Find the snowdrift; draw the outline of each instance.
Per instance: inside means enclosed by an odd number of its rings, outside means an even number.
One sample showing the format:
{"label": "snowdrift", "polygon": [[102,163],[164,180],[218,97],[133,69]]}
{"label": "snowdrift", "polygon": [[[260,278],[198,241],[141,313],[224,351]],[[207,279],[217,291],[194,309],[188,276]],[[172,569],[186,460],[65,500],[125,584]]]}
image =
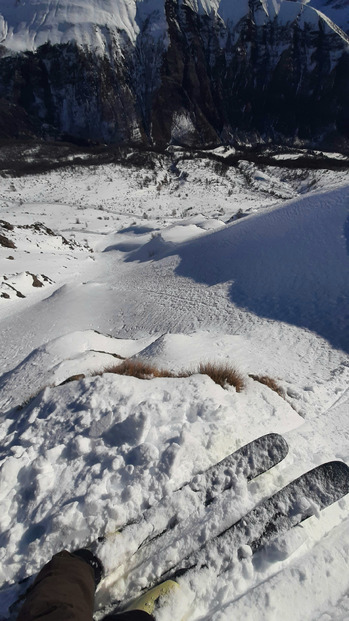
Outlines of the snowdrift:
{"label": "snowdrift", "polygon": [[233,303],[261,316],[286,322],[315,331],[337,346],[349,350],[348,306],[349,284],[349,190],[345,188],[327,193],[312,195],[271,210],[265,213],[241,220],[222,229],[176,247],[171,253],[179,256],[180,262],[176,270],[177,274],[211,286],[221,283],[231,282],[230,297]]}

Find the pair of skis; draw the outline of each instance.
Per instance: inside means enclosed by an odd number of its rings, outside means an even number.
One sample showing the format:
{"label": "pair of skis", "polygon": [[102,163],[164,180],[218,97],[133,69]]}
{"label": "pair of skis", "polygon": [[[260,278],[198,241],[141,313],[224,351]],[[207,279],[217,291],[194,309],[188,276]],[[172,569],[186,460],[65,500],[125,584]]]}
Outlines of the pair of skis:
{"label": "pair of skis", "polygon": [[[207,566],[210,558],[216,558],[226,550],[236,551],[249,549],[251,555],[320,510],[324,509],[340,499],[349,492],[349,467],[342,462],[332,461],[316,467],[297,478],[275,494],[260,503],[240,519],[202,543],[196,542],[195,549],[185,554],[179,559],[170,554],[164,562],[164,569],[159,577],[149,582],[143,592],[167,580],[175,580],[179,577]],[[141,540],[125,564],[127,568],[126,572],[116,575],[116,580],[121,578],[128,580],[142,577],[142,572],[150,558],[171,544],[171,532],[173,540],[178,541],[187,524],[193,520],[192,515],[180,516],[178,507],[188,506],[191,502],[192,514],[199,506],[204,513],[214,503],[218,503],[223,493],[229,490],[233,491],[237,477],[243,476],[248,482],[270,469],[285,458],[288,452],[288,445],[284,438],[277,434],[267,434],[251,442],[211,467],[178,490],[173,495],[145,513],[136,523],[125,526],[122,532],[132,537],[137,532],[141,532]],[[146,524],[150,530],[144,538],[142,528]],[[116,609],[120,608],[122,602],[115,602]],[[164,520],[160,519],[163,510]]]}
{"label": "pair of skis", "polygon": [[[249,482],[279,463],[288,455],[288,444],[282,436],[271,433],[256,439],[198,475],[179,489],[146,511],[138,520],[127,524],[115,534],[110,534],[92,543],[90,547],[97,555],[109,546],[115,536],[115,557],[120,565],[121,573],[116,570],[116,581],[118,576],[129,582],[142,576],[142,571],[157,552],[167,548],[171,551],[171,541],[180,541],[187,526],[192,540],[192,524],[198,514],[209,515],[225,495],[229,494],[229,505],[233,508],[235,487],[240,477]],[[349,467],[342,462],[332,461],[316,467],[294,480],[285,487],[257,505],[240,519],[234,519],[232,524],[212,534],[202,542],[199,537],[194,543],[194,550],[184,547],[185,553],[178,555],[169,554],[164,563],[161,575],[149,581],[143,592],[169,579],[175,580],[180,576],[207,566],[210,558],[216,558],[226,550],[237,551],[249,548],[251,555],[312,515],[337,501],[349,492]],[[120,532],[125,542],[133,542],[125,557],[118,557]],[[116,609],[121,609],[121,602],[115,602]],[[127,596],[131,597],[134,593],[127,591]],[[108,582],[109,576],[102,582]]]}

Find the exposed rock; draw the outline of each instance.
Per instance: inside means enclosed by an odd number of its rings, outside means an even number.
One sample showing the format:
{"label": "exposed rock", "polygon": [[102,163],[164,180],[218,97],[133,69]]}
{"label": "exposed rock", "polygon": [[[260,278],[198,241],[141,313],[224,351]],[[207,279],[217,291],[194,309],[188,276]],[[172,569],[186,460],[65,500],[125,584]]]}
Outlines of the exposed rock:
{"label": "exposed rock", "polygon": [[34,138],[38,131],[28,113],[22,105],[18,105],[12,101],[7,101],[4,99],[0,99],[0,139],[17,138]]}
{"label": "exposed rock", "polygon": [[48,227],[42,223],[40,222],[35,222],[34,224],[28,225],[18,225],[17,224],[18,228],[29,229],[35,230],[37,232],[43,233],[51,236],[55,236],[55,233]]}
{"label": "exposed rock", "polygon": [[32,274],[30,274],[32,277],[33,281],[32,285],[33,287],[37,287],[39,288],[44,286],[43,284],[36,275]]}
{"label": "exposed rock", "polygon": [[59,384],[60,386],[63,385],[64,385],[73,381],[77,381],[85,378],[85,375],[83,374],[77,374],[72,376],[71,376]]}
{"label": "exposed rock", "polygon": [[[164,0],[163,8],[142,17],[138,3],[132,32],[126,29],[104,30],[96,26],[96,38],[90,47],[74,38],[66,44],[59,41],[60,23],[54,23],[46,35],[40,30],[39,42],[45,35],[55,43],[46,42],[35,50],[6,52],[6,44],[11,48],[11,39],[4,40],[3,55],[0,59],[0,97],[29,120],[37,135],[56,137],[64,135],[78,142],[98,141],[151,146],[162,149],[172,143],[195,147],[206,147],[225,143],[268,142],[349,150],[349,40],[343,31],[307,4],[263,0],[231,1],[227,7],[225,3],[204,3],[199,10],[195,0]],[[28,25],[34,45],[36,38]],[[20,130],[10,130],[13,136]]]}
{"label": "exposed rock", "polygon": [[14,226],[8,222],[0,219],[0,226],[5,229],[11,231],[14,229]]}
{"label": "exposed rock", "polygon": [[15,249],[16,247],[16,246],[13,241],[9,239],[5,236],[1,234],[0,235],[0,245],[4,247],[9,248]]}

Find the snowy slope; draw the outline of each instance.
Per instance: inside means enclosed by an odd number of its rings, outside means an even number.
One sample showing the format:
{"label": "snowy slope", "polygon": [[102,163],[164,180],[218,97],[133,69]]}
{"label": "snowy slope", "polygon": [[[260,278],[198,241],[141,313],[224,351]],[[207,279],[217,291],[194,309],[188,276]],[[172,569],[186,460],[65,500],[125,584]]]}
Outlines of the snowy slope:
{"label": "snowy slope", "polygon": [[[46,175],[2,180],[1,218],[15,225],[7,234],[18,248],[0,248],[0,270],[43,272],[54,281],[49,290],[38,289],[25,298],[1,298],[0,353],[3,374],[0,379],[0,425],[1,563],[0,614],[8,619],[8,607],[17,590],[6,583],[37,571],[50,555],[63,547],[77,548],[133,519],[151,506],[155,507],[196,474],[260,434],[273,431],[285,435],[290,452],[283,462],[248,485],[240,476],[206,514],[185,502],[181,508],[184,517],[192,513],[193,526],[186,522],[186,543],[226,526],[306,470],[333,458],[349,462],[348,392],[349,368],[347,332],[349,183],[347,173],[296,171],[257,167],[246,162],[219,175],[214,164],[199,160],[178,162],[182,178],[159,163],[153,170],[131,171],[115,165],[53,172]],[[252,558],[247,549],[241,561],[226,548],[213,566],[182,582],[181,592],[157,615],[157,621],[165,621],[186,610],[189,619],[234,619],[330,621],[344,619],[348,588],[348,497],[306,521],[302,527]],[[116,572],[102,583],[97,596],[97,606],[108,606],[113,599],[132,597],[160,572],[167,555],[181,550],[181,541],[168,538],[166,551],[153,548],[142,559],[142,575],[124,576],[136,542],[125,533],[110,539],[101,552],[109,572]],[[190,377],[141,379],[108,373],[93,376],[125,357],[135,357],[176,372],[189,369]],[[228,362],[241,373],[246,387],[240,392],[217,385],[209,377],[195,372],[200,362]],[[39,220],[56,233],[37,238],[31,230],[19,227]],[[268,375],[279,384],[283,397],[249,375]],[[58,244],[59,234],[80,243],[72,249]],[[86,376],[61,386],[71,375]],[[241,209],[245,216],[232,222]]]}
{"label": "snowy slope", "polygon": [[[147,25],[147,32],[151,38],[165,40],[167,36],[167,26],[165,16],[165,6],[163,0],[79,0],[23,0],[19,3],[15,3],[11,0],[3,0],[0,9],[0,42],[7,48],[14,51],[34,50],[45,43],[62,44],[73,41],[81,45],[96,49],[103,53],[108,53],[108,46],[114,41],[121,47],[128,41],[134,44],[146,21],[150,19],[151,26]],[[299,2],[289,2],[285,0],[261,0],[259,19],[266,23],[268,19],[278,16],[283,23],[295,22],[300,15],[303,22],[315,25],[320,20],[313,8],[318,9],[333,20],[335,24],[342,26],[342,17],[348,18],[345,12],[345,6],[336,8],[321,0],[314,0],[307,6]],[[184,2],[200,14],[210,15],[212,10],[233,27],[248,13],[248,1],[234,0],[228,3],[224,0],[201,0]],[[341,22],[335,22],[338,14]]]}
{"label": "snowy slope", "polygon": [[306,2],[312,7],[320,11],[330,18],[332,21],[340,27],[348,34],[349,28],[349,23],[348,4],[346,0],[306,0]]}
{"label": "snowy slope", "polygon": [[122,44],[124,36],[134,44],[144,21],[151,16],[156,18],[156,25],[151,31],[151,36],[163,38],[166,34],[166,26],[164,16],[164,3],[160,0],[138,2],[134,0],[60,0],[38,0],[32,1],[26,0],[16,4],[10,0],[4,0],[1,5],[0,34],[2,44],[14,51],[34,50],[48,41],[52,44],[65,43],[74,41],[81,45],[99,49],[103,52],[107,51],[107,46],[115,39],[118,44]]}
{"label": "snowy slope", "polygon": [[[266,214],[255,216],[188,243],[173,252],[181,259],[175,273],[212,286],[224,283],[230,284],[230,298],[233,303],[259,315],[302,326],[316,331],[343,348],[349,349],[348,316],[349,276],[349,195],[347,191],[341,190],[313,196],[270,211]],[[145,248],[130,257],[135,259],[145,256]]]}

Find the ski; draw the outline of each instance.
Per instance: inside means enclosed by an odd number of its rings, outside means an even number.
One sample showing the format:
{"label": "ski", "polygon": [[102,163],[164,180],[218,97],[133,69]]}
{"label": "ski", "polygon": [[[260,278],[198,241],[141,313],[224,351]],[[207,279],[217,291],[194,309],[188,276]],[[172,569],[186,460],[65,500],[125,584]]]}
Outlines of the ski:
{"label": "ski", "polygon": [[[190,521],[191,514],[202,508],[208,507],[224,492],[234,488],[238,476],[249,482],[281,462],[288,455],[288,444],[282,436],[276,433],[269,433],[251,441],[195,477],[148,509],[137,519],[123,525],[116,531],[107,533],[90,543],[87,547],[95,554],[103,557],[103,549],[106,545],[109,550],[115,538],[116,557],[118,561],[118,566],[128,562],[142,550],[155,541],[159,540],[160,546],[163,537],[178,525]],[[12,587],[20,590],[19,597],[26,590],[34,576],[30,576]],[[120,534],[126,542],[126,546],[121,546]],[[121,554],[121,547],[126,551]],[[182,512],[185,506],[187,513]],[[133,543],[128,547],[129,542]]]}
{"label": "ski", "polygon": [[206,506],[211,503],[213,499],[232,486],[234,479],[238,474],[242,474],[248,482],[250,481],[279,463],[288,455],[288,445],[285,439],[278,434],[272,433],[262,436],[242,447],[202,474],[197,476],[189,484],[190,488],[198,493],[204,493],[204,503]]}
{"label": "ski", "polygon": [[[162,565],[169,569],[182,559],[202,546],[203,537],[208,536],[212,539],[220,530],[220,526],[215,517],[215,512],[222,514],[222,503],[226,506],[231,506],[248,483],[280,462],[288,453],[288,445],[284,438],[278,434],[270,433],[251,442],[211,467],[178,490],[144,513],[140,520],[126,527],[120,532],[103,539],[98,547],[91,549],[98,557],[105,561],[108,568],[106,578],[101,584],[102,589],[108,589],[113,585],[121,584],[125,585],[147,574],[151,575],[151,558],[161,558]],[[117,564],[108,567],[109,558],[117,559]],[[206,524],[206,535],[202,534],[202,523]],[[172,552],[176,549],[175,558]]]}
{"label": "ski", "polygon": [[[237,477],[242,476],[249,482],[279,463],[288,455],[288,445],[286,441],[280,434],[271,433],[262,436],[241,447],[218,463],[213,465],[203,472],[197,475],[191,480],[142,514],[139,518],[118,529],[117,534],[126,533],[132,526],[132,534],[140,529],[143,524],[150,533],[143,538],[142,546],[174,527],[187,516],[183,516],[183,508],[184,504],[193,510],[200,505],[207,506],[225,491],[233,487]],[[99,539],[100,544],[112,537],[116,533],[108,533]]]}
{"label": "ski", "polygon": [[[165,567],[163,572],[148,583],[147,588],[142,591],[141,601],[147,601],[147,594],[153,592],[154,587],[164,584],[175,582],[181,577],[210,566],[211,562],[216,567],[217,558],[221,559],[221,565],[217,575],[224,573],[236,559],[240,560],[246,556],[246,547],[248,546],[252,555],[281,535],[292,529],[316,513],[336,502],[349,493],[349,468],[345,463],[338,461],[331,461],[316,467],[295,479],[275,494],[260,503],[239,520],[194,551],[170,568]],[[121,602],[114,602],[115,612],[122,609]],[[142,569],[142,563],[137,568],[141,575]]]}
{"label": "ski", "polygon": [[225,492],[230,490],[233,494],[238,476],[248,482],[275,466],[285,458],[288,453],[288,445],[286,441],[280,434],[270,433],[253,440],[195,477],[170,495],[166,496],[158,503],[143,513],[137,520],[126,525],[116,532],[107,534],[89,546],[92,552],[103,560],[111,555],[118,560],[118,565],[114,568],[113,573],[119,566],[127,565],[127,574],[132,574],[134,562],[138,565],[151,554],[149,546],[152,546],[153,554],[158,554],[157,550],[161,550],[172,545],[168,540],[172,533],[191,526],[193,519]]}
{"label": "ski", "polygon": [[193,569],[199,569],[207,564],[207,558],[214,554],[221,553],[228,548],[238,552],[242,545],[249,546],[253,554],[270,543],[277,537],[285,533],[313,515],[319,510],[323,510],[349,493],[349,468],[345,463],[338,461],[331,461],[316,467],[297,478],[272,496],[259,504],[237,522],[204,545],[201,549],[190,555],[174,568],[166,572],[161,576],[161,580],[175,579]]}

